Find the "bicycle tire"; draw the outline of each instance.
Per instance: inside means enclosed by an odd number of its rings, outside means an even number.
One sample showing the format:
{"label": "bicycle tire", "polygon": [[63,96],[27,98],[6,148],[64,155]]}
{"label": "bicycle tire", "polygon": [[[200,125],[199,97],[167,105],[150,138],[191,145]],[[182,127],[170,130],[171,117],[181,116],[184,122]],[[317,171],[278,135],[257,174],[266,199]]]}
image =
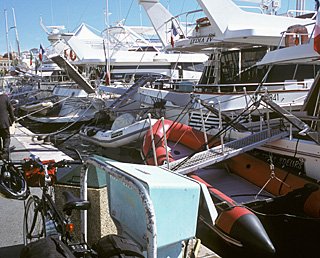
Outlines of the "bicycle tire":
{"label": "bicycle tire", "polygon": [[25,206],[25,212],[24,217],[23,230],[24,244],[27,245],[28,243],[36,241],[42,238],[46,237],[45,226],[45,221],[43,211],[41,205],[41,201],[39,197],[35,195],[31,195],[28,199]]}
{"label": "bicycle tire", "polygon": [[[2,193],[5,197],[13,199],[24,200],[28,197],[29,193],[28,186],[23,174],[19,168],[13,167],[15,166],[8,164],[10,165],[3,165],[1,169],[0,178],[0,193]],[[6,171],[11,176],[7,177],[5,175]]]}

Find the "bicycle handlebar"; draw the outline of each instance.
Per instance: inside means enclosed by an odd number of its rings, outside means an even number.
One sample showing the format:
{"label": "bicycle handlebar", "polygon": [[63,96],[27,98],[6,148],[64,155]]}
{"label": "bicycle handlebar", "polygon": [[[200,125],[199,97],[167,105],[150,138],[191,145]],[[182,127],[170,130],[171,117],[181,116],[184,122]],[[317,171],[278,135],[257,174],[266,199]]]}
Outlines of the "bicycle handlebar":
{"label": "bicycle handlebar", "polygon": [[66,149],[71,150],[75,152],[78,158],[78,160],[68,160],[64,159],[60,161],[56,162],[49,162],[48,164],[43,164],[39,157],[36,156],[32,154],[30,155],[30,159],[43,168],[45,166],[43,165],[47,165],[48,170],[50,168],[56,167],[57,168],[67,167],[70,165],[82,165],[84,162],[80,153],[77,149],[70,147],[66,147]]}

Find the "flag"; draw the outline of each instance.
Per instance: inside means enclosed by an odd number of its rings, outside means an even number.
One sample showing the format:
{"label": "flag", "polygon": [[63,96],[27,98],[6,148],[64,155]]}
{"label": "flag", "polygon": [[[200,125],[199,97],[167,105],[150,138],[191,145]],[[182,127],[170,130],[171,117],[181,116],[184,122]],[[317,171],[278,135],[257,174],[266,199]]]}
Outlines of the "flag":
{"label": "flag", "polygon": [[314,33],[314,49],[319,55],[320,53],[320,21],[319,8],[317,13],[316,20],[316,21]]}
{"label": "flag", "polygon": [[30,53],[30,66],[32,66],[33,62],[33,56],[31,51]]}
{"label": "flag", "polygon": [[174,42],[175,38],[178,34],[177,30],[174,25],[172,21],[171,32],[171,46],[174,47]]}
{"label": "flag", "polygon": [[43,60],[43,56],[45,52],[41,44],[40,43],[39,56],[39,60],[42,61]]}

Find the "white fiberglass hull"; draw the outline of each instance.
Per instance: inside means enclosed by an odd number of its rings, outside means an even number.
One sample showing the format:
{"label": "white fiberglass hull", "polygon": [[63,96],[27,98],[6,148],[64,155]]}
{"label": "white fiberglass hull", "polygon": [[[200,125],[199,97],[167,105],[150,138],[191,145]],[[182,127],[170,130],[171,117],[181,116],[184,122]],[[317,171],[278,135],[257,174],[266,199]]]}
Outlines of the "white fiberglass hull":
{"label": "white fiberglass hull", "polygon": [[[81,139],[92,143],[99,146],[109,148],[114,148],[122,146],[127,145],[142,138],[150,128],[150,119],[144,119],[128,126],[114,130],[103,130],[99,128],[91,126],[87,126],[81,129],[79,133]],[[151,119],[151,126],[158,120],[155,119]]]}

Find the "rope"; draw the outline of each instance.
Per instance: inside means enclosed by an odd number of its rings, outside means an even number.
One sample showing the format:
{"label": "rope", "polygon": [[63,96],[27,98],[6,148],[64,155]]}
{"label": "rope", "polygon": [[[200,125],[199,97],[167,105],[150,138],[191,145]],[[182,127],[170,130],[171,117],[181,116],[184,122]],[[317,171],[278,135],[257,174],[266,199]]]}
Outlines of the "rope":
{"label": "rope", "polygon": [[270,172],[271,170],[270,175],[270,177],[266,182],[255,196],[254,199],[257,199],[258,197],[267,186],[272,179],[275,179],[281,183],[281,188],[282,186],[283,185],[284,185],[288,187],[289,189],[290,187],[290,186],[282,180],[276,176],[275,171],[275,167],[273,163],[272,157],[272,153],[270,153]]}
{"label": "rope", "polygon": [[[278,194],[280,195],[282,189],[284,184],[286,185],[285,182],[286,181],[288,176],[289,176],[290,172],[288,170],[287,173],[282,181],[280,186],[279,189]],[[297,139],[297,142],[295,148],[295,152],[293,156],[293,158],[295,158],[297,154],[298,148],[298,146],[300,139]]]}
{"label": "rope", "polygon": [[82,114],[81,116],[80,116],[73,122],[66,127],[62,129],[55,132],[54,132],[47,134],[37,134],[33,136],[50,136],[58,134],[62,132],[63,132],[68,129],[80,120],[85,114],[93,105],[92,102],[88,107]]}

